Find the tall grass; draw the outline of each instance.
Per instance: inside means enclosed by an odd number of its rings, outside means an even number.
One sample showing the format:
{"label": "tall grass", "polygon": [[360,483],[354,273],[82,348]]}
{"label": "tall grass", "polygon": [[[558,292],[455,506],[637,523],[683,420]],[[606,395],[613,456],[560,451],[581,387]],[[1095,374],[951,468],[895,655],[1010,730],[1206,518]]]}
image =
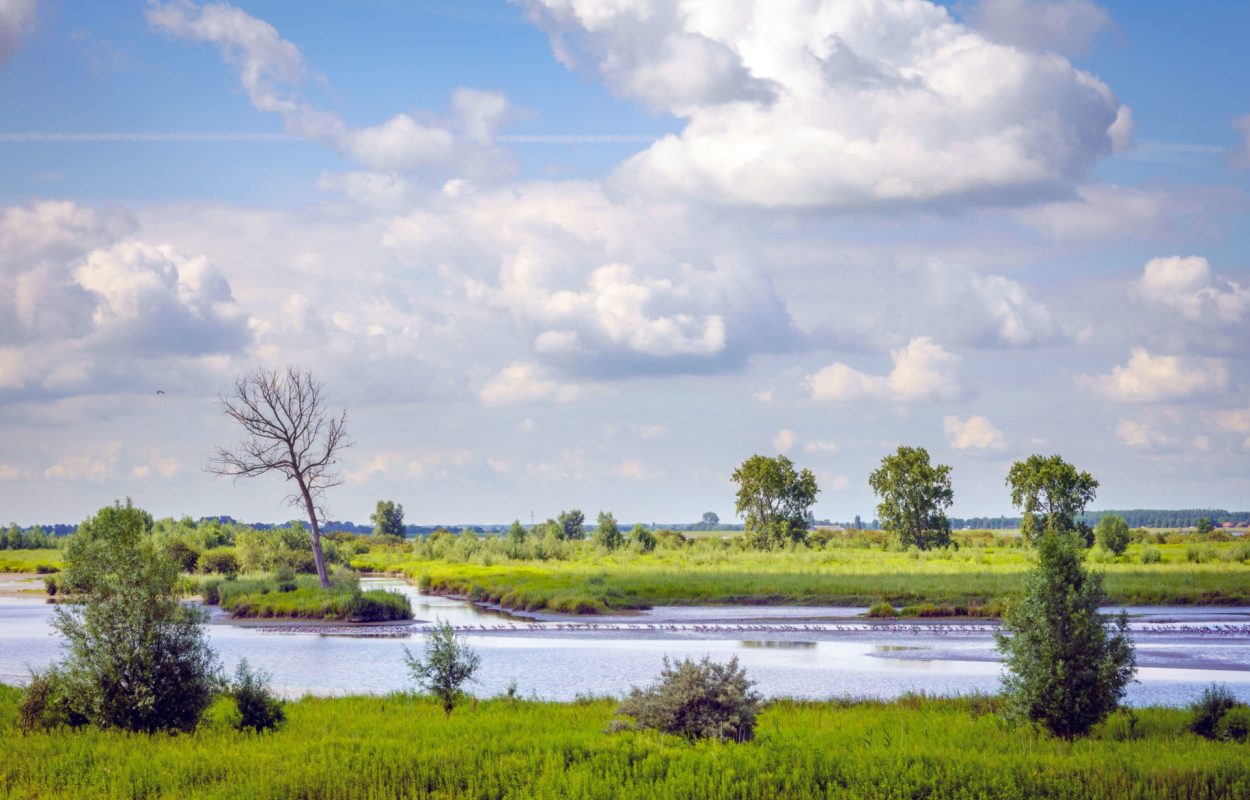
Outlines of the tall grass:
{"label": "tall grass", "polygon": [[[353,567],[368,571],[400,573],[418,581],[425,590],[499,603],[510,608],[588,613],[671,604],[780,604],[869,605],[884,601],[900,607],[931,605],[943,608],[994,608],[1019,593],[1034,557],[1030,550],[1009,546],[973,546],[925,552],[841,546],[769,552],[744,551],[717,541],[701,541],[688,546],[642,554],[629,551],[608,552],[581,543],[563,560],[512,559],[486,550],[462,559],[418,557],[420,549],[372,551],[353,560]],[[1142,545],[1133,545],[1124,557],[1106,559],[1092,566],[1104,573],[1109,602],[1123,604],[1213,605],[1250,603],[1250,565],[1239,559],[1241,543],[1205,543],[1213,556],[1198,563],[1188,560],[1186,543],[1149,545],[1161,557],[1157,563],[1141,563]]]}
{"label": "tall grass", "polygon": [[1113,718],[1088,739],[1068,743],[1002,722],[993,699],[937,700],[912,697],[893,702],[775,702],[760,715],[756,741],[742,744],[697,743],[654,733],[604,733],[614,705],[610,700],[565,704],[498,699],[467,704],[447,718],[433,700],[403,696],[303,699],[287,706],[288,724],[280,732],[256,735],[233,730],[225,703],[215,707],[197,734],[176,736],[147,736],[89,730],[19,735],[14,722],[17,691],[0,687],[0,797],[79,798],[399,798],[739,798],[1112,798],[1242,798],[1250,796],[1250,765],[1245,746],[1205,740],[1185,731],[1186,711],[1148,708]]}
{"label": "tall grass", "polygon": [[206,603],[217,604],[236,618],[283,618],[367,622],[412,619],[412,611],[410,601],[400,593],[384,590],[361,591],[356,584],[335,585],[323,590],[314,576],[300,576],[289,581],[278,581],[270,576],[253,576],[233,580],[200,577],[186,580],[187,588],[201,596]]}

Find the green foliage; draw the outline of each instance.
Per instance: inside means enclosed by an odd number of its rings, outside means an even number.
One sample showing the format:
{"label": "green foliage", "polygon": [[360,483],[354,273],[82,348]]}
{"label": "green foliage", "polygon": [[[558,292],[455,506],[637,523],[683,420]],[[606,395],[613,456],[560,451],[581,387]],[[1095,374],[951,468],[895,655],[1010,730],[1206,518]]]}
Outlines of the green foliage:
{"label": "green foliage", "polygon": [[630,542],[638,551],[645,554],[654,551],[657,545],[657,538],[653,533],[639,523],[636,523],[631,530],[630,535]]}
{"label": "green foliage", "polygon": [[945,512],[954,501],[949,465],[931,465],[928,452],[923,448],[900,446],[896,452],[883,458],[880,467],[869,475],[869,484],[881,501],[876,510],[883,528],[893,534],[903,546],[913,546],[920,550],[947,546],[950,542],[950,525]]}
{"label": "green foliage", "polygon": [[79,602],[57,606],[53,625],[65,639],[67,657],[57,673],[72,713],[99,727],[114,727],[132,731],[193,730],[211,699],[216,683],[216,660],[207,643],[204,611],[180,605],[178,589],[178,567],[150,534],[151,516],[127,503],[106,507],[82,524],[67,546],[61,586]]}
{"label": "green foliage", "polygon": [[658,683],[646,689],[635,687],[616,710],[617,715],[632,718],[633,724],[618,724],[616,728],[649,729],[684,737],[689,740],[712,739],[719,741],[745,742],[752,740],[762,700],[735,657],[725,664],[713,662],[706,656],[699,662],[689,659],[671,663],[666,656]]}
{"label": "green foliage", "polygon": [[242,659],[238,665],[233,679],[228,688],[228,694],[234,700],[236,707],[236,715],[233,725],[239,730],[251,730],[257,733],[276,730],[285,722],[286,717],[282,701],[274,695],[269,686],[270,676],[264,672],[251,669],[246,659]]}
{"label": "green foliage", "polygon": [[456,632],[450,622],[440,621],[433,626],[426,636],[423,658],[418,658],[405,646],[405,660],[415,682],[438,699],[446,715],[450,715],[462,694],[462,685],[473,678],[480,666],[480,658]]}
{"label": "green foliage", "polygon": [[1227,714],[1242,705],[1225,685],[1213,684],[1204,690],[1198,701],[1190,709],[1192,717],[1188,727],[1190,731],[1205,738],[1212,739],[1218,738],[1221,733],[1221,725]]}
{"label": "green foliage", "polygon": [[1140,554],[1140,560],[1142,564],[1158,564],[1162,562],[1162,555],[1159,549],[1152,547],[1143,547]]}
{"label": "green foliage", "polygon": [[203,552],[199,557],[197,563],[197,570],[202,573],[209,574],[219,574],[230,578],[238,575],[240,568],[239,560],[234,550],[230,548],[216,548]]}
{"label": "green foliage", "polygon": [[878,601],[871,606],[866,615],[871,618],[894,618],[899,616],[899,611],[891,603],[884,601]]}
{"label": "green foliage", "polygon": [[1023,595],[1008,611],[1003,633],[996,634],[998,648],[1003,654],[1007,671],[1002,682],[1014,716],[1039,723],[1055,735],[1067,738],[1084,735],[1116,709],[1135,670],[1135,656],[1127,632],[1127,617],[1121,613],[1108,632],[1105,618],[1097,611],[1104,598],[1102,575],[1089,573],[1082,566],[1083,549],[1075,534],[1048,531],[1037,540],[1038,564],[1026,579]]}
{"label": "green foliage", "polygon": [[750,457],[735,469],[731,477],[738,486],[736,497],[736,514],[745,515],[745,538],[752,547],[762,550],[774,549],[792,543],[806,542],[809,516],[819,490],[812,472],[808,469],[796,471],[792,461],[783,455],[771,457],[756,454]]}
{"label": "green foliage", "polygon": [[560,512],[557,522],[561,532],[561,538],[572,541],[585,540],[585,516],[579,508]]}
{"label": "green foliage", "polygon": [[620,531],[615,517],[609,512],[602,511],[598,514],[597,527],[594,536],[594,540],[596,544],[610,551],[620,548],[624,543],[624,536]]}
{"label": "green foliage", "polygon": [[64,671],[55,665],[42,671],[33,672],[18,709],[18,726],[24,732],[61,727],[81,727],[89,721],[73,694],[75,688],[67,678]]}
{"label": "green foliage", "polygon": [[1090,544],[1087,530],[1077,519],[1095,496],[1099,483],[1087,472],[1078,472],[1076,468],[1058,455],[1046,456],[1035,454],[1012,464],[1006,481],[1011,490],[1011,501],[1022,513],[1021,533],[1031,545],[1046,531],[1067,532],[1080,530]]}
{"label": "green foliage", "polygon": [[13,522],[7,530],[0,528],[0,550],[45,550],[56,549],[59,545],[57,537],[48,533],[37,525],[27,529],[23,529]]}
{"label": "green foliage", "polygon": [[743,745],[687,741],[648,731],[603,735],[616,703],[606,699],[573,704],[489,698],[446,717],[437,701],[409,695],[307,698],[288,704],[286,726],[262,737],[236,731],[230,722],[231,701],[223,698],[193,735],[137,737],[113,731],[52,731],[22,735],[13,722],[20,692],[0,686],[1,796],[47,800],[78,798],[195,798],[199,800],[281,800],[285,798],[541,798],[545,800],[608,800],[625,797],[652,800],[752,800],[756,798],[874,800],[885,798],[991,798],[1076,800],[1250,797],[1250,766],[1245,746],[1184,735],[1188,714],[1182,709],[1135,709],[1132,720],[1117,714],[1079,743],[1045,739],[1001,725],[996,698],[940,699],[908,697],[893,701],[773,702],[760,714],[754,742]]}
{"label": "green foliage", "polygon": [[709,511],[708,512],[704,512],[701,518],[701,523],[709,529],[714,530],[720,523],[720,518],[715,512]]}
{"label": "green foliage", "polygon": [[281,618],[365,622],[395,621],[412,618],[411,604],[404,594],[383,590],[361,591],[357,583],[336,577],[329,589],[322,589],[316,579],[310,576],[276,575],[269,577],[222,581],[208,580],[202,582],[199,589],[205,604],[218,604],[236,618]]}
{"label": "green foliage", "polygon": [[1210,535],[1214,530],[1214,523],[1209,517],[1203,517],[1197,520],[1195,527],[1195,532],[1200,535]]}
{"label": "green foliage", "polygon": [[[189,541],[183,538],[171,538],[166,539],[165,549],[169,556],[182,572],[190,573],[196,570],[203,552]],[[237,558],[236,560],[236,573],[237,571]]]}
{"label": "green foliage", "polygon": [[1131,534],[1128,524],[1120,515],[1109,514],[1101,517],[1094,529],[1095,540],[1101,547],[1117,556],[1122,555],[1126,551],[1131,539]]}
{"label": "green foliage", "polygon": [[373,535],[395,537],[401,539],[405,537],[406,531],[403,506],[392,501],[381,501],[377,502],[376,509],[369,519],[374,523]]}

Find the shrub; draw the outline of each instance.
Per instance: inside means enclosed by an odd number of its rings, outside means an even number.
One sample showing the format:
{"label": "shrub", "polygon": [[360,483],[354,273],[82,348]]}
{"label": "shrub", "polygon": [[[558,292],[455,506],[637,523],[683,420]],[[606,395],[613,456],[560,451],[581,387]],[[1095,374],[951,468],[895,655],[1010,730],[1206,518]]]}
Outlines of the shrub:
{"label": "shrub", "polygon": [[62,590],[74,594],[79,602],[57,605],[53,625],[64,638],[68,657],[58,672],[67,713],[100,727],[151,733],[164,730],[188,731],[194,729],[217,688],[216,657],[207,645],[204,610],[181,605],[178,589],[178,567],[150,535],[151,517],[129,504],[108,506],[79,526],[66,551]]}
{"label": "shrub", "polygon": [[181,539],[171,539],[166,545],[166,551],[183,572],[194,572],[201,556],[201,550]]}
{"label": "shrub", "polygon": [[282,701],[274,695],[269,686],[270,676],[263,671],[254,671],[250,668],[246,659],[242,659],[237,668],[234,678],[229,687],[228,694],[236,703],[237,717],[232,721],[237,730],[252,730],[256,732],[275,730],[285,722],[285,713]]}
{"label": "shrub", "polygon": [[1161,563],[1162,559],[1161,553],[1158,549],[1150,547],[1143,547],[1140,556],[1140,560],[1142,564],[1154,564]]}
{"label": "shrub", "polygon": [[1104,597],[1101,574],[1087,572],[1081,563],[1084,551],[1080,535],[1048,531],[1038,539],[1038,565],[1027,575],[1023,597],[1009,609],[1003,631],[996,634],[997,647],[1003,653],[1006,669],[1002,684],[1013,716],[1042,724],[1053,734],[1069,739],[1084,734],[1116,709],[1135,670],[1135,656],[1127,632],[1127,617],[1122,613],[1108,630],[1098,608]]}
{"label": "shrub", "polygon": [[219,574],[229,577],[237,576],[240,568],[239,561],[233,550],[225,548],[215,548],[202,553],[198,559],[197,566],[199,572]]}
{"label": "shrub", "polygon": [[285,593],[294,591],[297,587],[296,575],[293,569],[288,565],[280,565],[274,569],[272,576],[274,585],[278,592]]}
{"label": "shrub", "polygon": [[446,715],[450,715],[456,703],[462,695],[461,685],[472,679],[480,665],[480,658],[455,631],[450,622],[440,621],[434,625],[427,635],[423,654],[425,658],[417,658],[405,647],[405,661],[415,682],[439,699]]}
{"label": "shrub", "polygon": [[890,603],[886,601],[879,601],[871,606],[867,612],[867,616],[873,618],[890,618],[899,616],[899,611]]}
{"label": "shrub", "polygon": [[756,720],[761,708],[761,698],[734,657],[726,664],[715,663],[705,656],[699,663],[687,658],[674,664],[665,658],[659,681],[646,689],[634,688],[616,710],[616,714],[634,719],[632,725],[619,720],[614,723],[614,728],[652,729],[684,737],[691,741],[707,738],[723,741],[743,742],[753,739]]}
{"label": "shrub", "polygon": [[18,712],[18,725],[21,730],[28,733],[38,729],[48,729],[61,726],[80,727],[88,721],[84,715],[75,709],[71,700],[70,689],[61,670],[54,666],[40,672],[32,672],[30,682],[23,695]]}
{"label": "shrub", "polygon": [[58,591],[58,583],[56,577],[52,576],[48,576],[44,578],[44,582],[46,593],[50,596],[55,596]]}
{"label": "shrub", "polygon": [[1204,690],[1198,701],[1191,706],[1192,718],[1188,728],[1191,732],[1209,739],[1219,738],[1221,723],[1229,713],[1240,706],[1235,697],[1227,687],[1219,684],[1213,684]]}
{"label": "shrub", "polygon": [[1124,518],[1115,514],[1106,514],[1099,520],[1094,532],[1097,543],[1106,550],[1118,556],[1125,552],[1131,538],[1131,533],[1128,525]]}
{"label": "shrub", "polygon": [[1219,729],[1221,739],[1241,743],[1245,742],[1250,736],[1250,710],[1243,706],[1239,706],[1230,710],[1221,721]]}

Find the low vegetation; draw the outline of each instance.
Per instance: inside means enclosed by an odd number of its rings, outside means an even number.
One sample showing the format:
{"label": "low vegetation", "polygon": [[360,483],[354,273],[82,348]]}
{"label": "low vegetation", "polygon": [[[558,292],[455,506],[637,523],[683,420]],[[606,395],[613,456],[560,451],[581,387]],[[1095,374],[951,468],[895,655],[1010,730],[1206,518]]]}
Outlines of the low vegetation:
{"label": "low vegetation", "polygon": [[315,576],[306,575],[286,577],[280,574],[230,579],[208,578],[195,582],[195,590],[205,603],[217,604],[236,618],[281,618],[326,620],[352,622],[377,622],[412,619],[411,604],[403,594],[385,590],[361,590],[355,577],[339,572],[328,589],[321,589]]}
{"label": "low vegetation", "polygon": [[436,699],[404,695],[301,699],[286,705],[286,726],[262,736],[235,730],[233,703],[224,697],[210,709],[195,734],[145,737],[92,729],[21,734],[15,725],[20,692],[0,686],[0,796],[49,799],[89,797],[206,798],[505,797],[582,798],[840,798],[933,797],[970,798],[1237,798],[1250,796],[1250,764],[1243,744],[1206,739],[1189,732],[1190,713],[1182,709],[1144,709],[1113,715],[1086,739],[1069,743],[1028,727],[1005,727],[997,698],[940,699],[909,697],[890,702],[774,702],[760,713],[751,743],[697,742],[649,731],[604,735],[617,703],[608,699],[564,704],[500,698],[469,703],[448,718]]}
{"label": "low vegetation", "polygon": [[711,739],[719,741],[745,742],[753,739],[762,699],[738,664],[736,657],[723,664],[714,662],[705,656],[701,661],[686,659],[675,663],[665,659],[659,680],[653,685],[645,688],[634,687],[615,713],[631,721],[615,720],[612,730],[653,730],[684,737],[689,740]]}
{"label": "low vegetation", "polygon": [[[900,549],[879,531],[815,532],[808,545],[763,552],[750,549],[740,537],[658,537],[662,542],[648,553],[632,545],[609,551],[586,542],[510,542],[509,538],[447,533],[403,545],[378,547],[353,557],[351,564],[362,571],[405,575],[428,591],[498,604],[515,609],[589,613],[663,605],[740,604],[890,605],[898,609],[912,608],[917,616],[963,614],[995,617],[1024,587],[1024,576],[1037,559],[1019,536],[987,532],[955,532],[953,546],[925,551]],[[1137,605],[1230,605],[1250,603],[1250,566],[1245,561],[1246,542],[1195,541],[1193,534],[1149,534],[1140,530],[1121,557],[1095,548],[1092,567],[1103,574],[1107,603]]]}

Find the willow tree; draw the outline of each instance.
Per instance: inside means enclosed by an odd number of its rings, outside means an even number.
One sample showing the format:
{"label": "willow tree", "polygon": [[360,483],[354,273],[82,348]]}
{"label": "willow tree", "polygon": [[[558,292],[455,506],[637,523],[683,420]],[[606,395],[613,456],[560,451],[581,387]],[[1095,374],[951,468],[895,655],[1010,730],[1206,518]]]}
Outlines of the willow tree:
{"label": "willow tree", "polygon": [[318,578],[323,589],[330,586],[321,544],[320,522],[324,517],[324,493],[343,482],[337,470],[338,456],[341,450],[352,445],[345,432],[347,411],[332,413],[327,406],[323,385],[308,372],[289,367],[283,371],[259,368],[238,378],[232,393],[219,397],[223,412],[243,429],[246,438],[235,448],[218,447],[207,469],[213,474],[235,478],[257,476],[276,471],[296,487],[286,499],[291,505],[302,508],[309,520],[311,545]]}

